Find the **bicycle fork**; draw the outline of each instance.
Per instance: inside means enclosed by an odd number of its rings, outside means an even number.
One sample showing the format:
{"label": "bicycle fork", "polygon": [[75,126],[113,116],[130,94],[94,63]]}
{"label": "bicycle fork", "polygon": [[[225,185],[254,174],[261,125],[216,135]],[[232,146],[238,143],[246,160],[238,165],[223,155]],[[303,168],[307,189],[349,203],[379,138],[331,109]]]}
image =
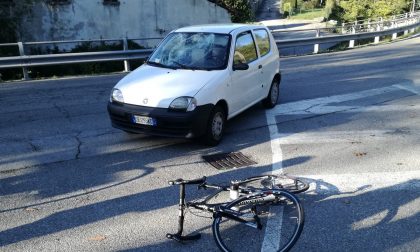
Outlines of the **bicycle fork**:
{"label": "bicycle fork", "polygon": [[186,206],[185,201],[185,184],[181,183],[180,186],[180,199],[179,206],[178,225],[178,229],[177,233],[173,234],[168,233],[166,236],[168,239],[172,239],[176,241],[181,242],[191,240],[197,240],[201,238],[201,234],[189,235],[182,236],[182,232],[183,234],[184,219],[185,215],[184,216]]}

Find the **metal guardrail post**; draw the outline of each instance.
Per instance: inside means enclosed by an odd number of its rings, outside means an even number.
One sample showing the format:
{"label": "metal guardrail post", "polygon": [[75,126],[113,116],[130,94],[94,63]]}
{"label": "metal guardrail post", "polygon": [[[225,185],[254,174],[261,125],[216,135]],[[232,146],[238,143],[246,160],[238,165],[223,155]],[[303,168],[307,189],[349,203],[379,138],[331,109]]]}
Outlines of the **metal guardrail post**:
{"label": "metal guardrail post", "polygon": [[[28,80],[30,79],[27,67],[22,67],[23,77],[24,80]],[[20,56],[25,56],[24,47],[24,46],[22,42],[18,42],[18,44],[19,52]]]}
{"label": "metal guardrail post", "polygon": [[[128,60],[124,60],[124,72],[130,72],[130,64]],[[128,43],[127,38],[123,38],[123,49],[124,51],[128,51],[129,50],[128,45]]]}
{"label": "metal guardrail post", "polygon": [[[396,20],[395,22],[396,17],[394,16],[392,17],[391,28],[395,28],[397,27]],[[397,38],[397,33],[393,33],[392,36],[392,40],[398,39]]]}
{"label": "metal guardrail post", "polygon": [[[314,47],[314,54],[317,54],[319,51],[319,44],[315,44]],[[316,31],[316,37],[320,37],[320,31],[318,28]]]}
{"label": "metal guardrail post", "polygon": [[[414,12],[412,12],[411,14],[410,12],[410,17],[414,19],[412,20],[417,20],[418,22],[418,18],[414,18]],[[413,29],[410,29],[410,33],[414,33],[415,31],[414,27]]]}
{"label": "metal guardrail post", "polygon": [[[380,36],[375,36],[374,41],[375,44],[378,44],[380,41]],[[381,31],[381,24],[383,21],[381,17],[381,23],[378,23],[377,26],[376,30],[379,31]]]}
{"label": "metal guardrail post", "polygon": [[[350,40],[349,43],[349,48],[354,48],[355,42],[355,40]],[[352,34],[355,34],[356,32],[355,24],[352,28]]]}
{"label": "metal guardrail post", "polygon": [[[406,18],[405,23],[406,27],[409,23],[408,18],[408,13],[405,14],[405,20]],[[407,30],[406,30],[404,31],[404,35],[406,35],[410,32]]]}

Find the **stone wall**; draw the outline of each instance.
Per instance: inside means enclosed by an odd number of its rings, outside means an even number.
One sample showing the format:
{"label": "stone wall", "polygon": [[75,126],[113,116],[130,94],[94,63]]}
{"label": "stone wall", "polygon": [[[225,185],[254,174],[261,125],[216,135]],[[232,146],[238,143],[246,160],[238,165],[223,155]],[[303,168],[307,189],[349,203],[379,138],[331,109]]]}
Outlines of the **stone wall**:
{"label": "stone wall", "polygon": [[63,40],[96,39],[102,38],[109,39],[128,37],[129,38],[139,38],[162,37],[172,30],[184,26],[209,23],[230,23],[230,15],[226,10],[206,0],[122,0],[118,1],[90,0],[67,0],[60,3],[53,4],[47,1],[35,0],[30,12],[24,16],[18,32],[18,41],[44,41]]}

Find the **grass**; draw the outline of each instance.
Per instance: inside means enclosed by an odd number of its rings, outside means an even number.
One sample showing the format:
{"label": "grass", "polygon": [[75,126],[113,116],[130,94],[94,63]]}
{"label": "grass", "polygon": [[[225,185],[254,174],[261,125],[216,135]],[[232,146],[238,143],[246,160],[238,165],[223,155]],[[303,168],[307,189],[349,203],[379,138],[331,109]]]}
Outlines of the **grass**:
{"label": "grass", "polygon": [[316,18],[324,17],[325,13],[323,8],[318,8],[320,9],[306,10],[302,10],[297,12],[290,16],[289,15],[289,19],[296,20],[312,20]]}

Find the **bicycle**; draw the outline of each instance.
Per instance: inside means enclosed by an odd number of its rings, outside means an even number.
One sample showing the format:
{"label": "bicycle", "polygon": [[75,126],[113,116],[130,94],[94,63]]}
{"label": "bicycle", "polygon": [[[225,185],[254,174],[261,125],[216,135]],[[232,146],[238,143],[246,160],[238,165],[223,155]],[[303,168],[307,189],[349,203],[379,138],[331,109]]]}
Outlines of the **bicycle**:
{"label": "bicycle", "polygon": [[[181,242],[201,239],[201,234],[183,235],[184,221],[186,210],[197,216],[192,210],[210,213],[213,219],[212,231],[216,244],[221,251],[235,251],[247,249],[247,251],[263,250],[268,251],[288,251],[297,241],[302,231],[304,223],[304,213],[303,208],[299,200],[294,194],[306,191],[310,186],[300,179],[287,176],[263,175],[235,181],[231,181],[229,185],[219,185],[206,183],[206,177],[190,180],[180,179],[169,181],[169,185],[180,185],[180,194],[178,224],[178,232],[173,234],[167,233],[166,238]],[[186,202],[185,186],[194,184],[198,185],[198,189],[216,189],[215,192],[200,200]],[[286,179],[290,183],[284,183]],[[265,232],[262,231],[265,226]]]}

